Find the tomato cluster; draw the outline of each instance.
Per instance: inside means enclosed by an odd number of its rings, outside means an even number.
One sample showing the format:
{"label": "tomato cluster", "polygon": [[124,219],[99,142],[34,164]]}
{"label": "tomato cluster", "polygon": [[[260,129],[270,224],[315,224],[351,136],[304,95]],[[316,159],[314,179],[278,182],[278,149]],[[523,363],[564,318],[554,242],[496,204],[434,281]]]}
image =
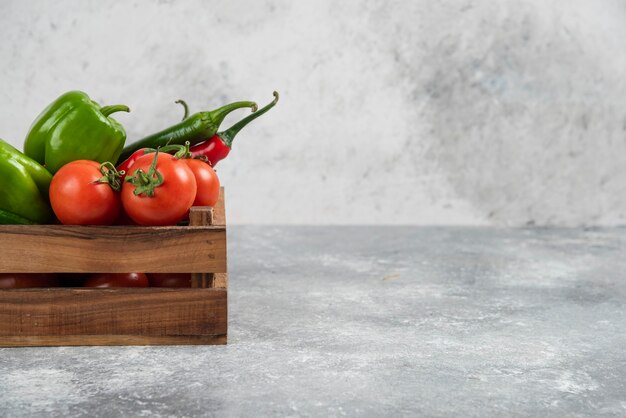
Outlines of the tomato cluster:
{"label": "tomato cluster", "polygon": [[[134,223],[147,226],[174,225],[186,217],[191,206],[214,206],[218,200],[220,188],[219,178],[209,163],[200,160],[189,158],[182,158],[158,151],[140,156],[129,169],[127,173],[118,173],[112,165],[102,164],[93,161],[79,160],[66,164],[54,175],[50,187],[50,201],[55,214],[61,223],[69,225],[105,225]],[[121,177],[125,177],[122,184]]]}
{"label": "tomato cluster", "polygon": [[[187,217],[191,206],[214,206],[218,201],[220,190],[219,178],[209,163],[203,160],[190,158],[188,145],[185,153],[173,155],[157,151],[148,153],[137,158],[126,172],[118,172],[112,164],[85,160],[75,160],[61,167],[53,177],[49,191],[50,202],[56,216],[61,223],[69,225],[90,225],[135,224],[149,226],[174,225]],[[45,274],[25,273],[21,274],[1,273],[0,278],[0,288],[75,287],[107,288],[112,287],[191,287],[191,273],[101,273],[88,275],[80,274]]]}

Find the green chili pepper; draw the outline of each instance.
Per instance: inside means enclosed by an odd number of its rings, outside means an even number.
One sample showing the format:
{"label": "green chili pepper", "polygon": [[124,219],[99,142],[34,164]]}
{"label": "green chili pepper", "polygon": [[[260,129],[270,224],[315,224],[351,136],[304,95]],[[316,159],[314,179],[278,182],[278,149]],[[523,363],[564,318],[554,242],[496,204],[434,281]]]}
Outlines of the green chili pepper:
{"label": "green chili pepper", "polygon": [[12,224],[25,225],[31,225],[35,223],[14,213],[0,209],[0,225],[8,225]]}
{"label": "green chili pepper", "polygon": [[87,94],[79,91],[72,91],[62,95],[52,103],[40,114],[31,127],[24,144],[25,154],[45,166],[51,173],[55,173],[65,164],[72,161],[81,159],[97,161],[101,163],[107,161],[116,162],[125,144],[126,134],[121,124],[108,116],[113,113],[120,111],[129,112],[128,106],[123,105],[101,106],[89,98]]}
{"label": "green chili pepper", "polygon": [[40,164],[23,154],[6,142],[0,139],[0,224],[13,224],[46,223],[52,219],[52,213],[48,198],[48,191],[52,175]]}
{"label": "green chili pepper", "polygon": [[229,104],[212,111],[199,112],[187,117],[177,124],[135,142],[125,147],[119,159],[119,162],[124,161],[130,157],[134,152],[142,148],[156,148],[168,145],[183,145],[188,142],[193,145],[212,137],[217,131],[221,123],[228,114],[237,109],[247,107],[251,108],[254,113],[257,109],[256,103],[248,101],[241,101]]}

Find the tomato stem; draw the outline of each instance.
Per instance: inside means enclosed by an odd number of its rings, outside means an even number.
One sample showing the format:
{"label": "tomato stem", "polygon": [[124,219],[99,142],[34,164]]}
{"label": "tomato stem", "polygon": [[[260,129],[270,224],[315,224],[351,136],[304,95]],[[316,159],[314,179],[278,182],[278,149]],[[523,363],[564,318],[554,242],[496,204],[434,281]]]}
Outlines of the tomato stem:
{"label": "tomato stem", "polygon": [[137,196],[144,194],[148,197],[154,197],[154,189],[161,186],[163,183],[164,179],[161,173],[156,168],[159,150],[158,147],[152,162],[147,172],[145,172],[141,169],[136,170],[132,176],[127,176],[125,181],[135,185],[134,195]]}
{"label": "tomato stem", "polygon": [[120,179],[125,175],[125,170],[118,171],[114,165],[110,162],[105,162],[101,164],[99,169],[103,176],[99,179],[92,182],[92,184],[103,183],[107,183],[115,191],[121,191],[121,183]]}

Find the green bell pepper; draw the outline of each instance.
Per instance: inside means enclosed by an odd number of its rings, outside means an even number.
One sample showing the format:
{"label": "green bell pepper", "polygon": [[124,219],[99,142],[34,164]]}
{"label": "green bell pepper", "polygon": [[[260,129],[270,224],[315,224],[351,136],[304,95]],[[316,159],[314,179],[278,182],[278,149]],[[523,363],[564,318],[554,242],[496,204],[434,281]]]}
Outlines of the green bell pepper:
{"label": "green bell pepper", "polygon": [[130,111],[126,105],[101,106],[89,98],[87,94],[79,91],[71,91],[64,94],[52,103],[40,114],[31,127],[24,144],[24,153],[46,167],[53,175],[65,164],[75,160],[92,160],[102,163],[106,161],[116,162],[124,146],[126,134],[122,125],[108,116],[117,111]]}
{"label": "green bell pepper", "polygon": [[52,218],[52,211],[49,204],[48,191],[52,176],[43,166],[25,155],[0,138],[0,224],[15,224],[48,223]]}

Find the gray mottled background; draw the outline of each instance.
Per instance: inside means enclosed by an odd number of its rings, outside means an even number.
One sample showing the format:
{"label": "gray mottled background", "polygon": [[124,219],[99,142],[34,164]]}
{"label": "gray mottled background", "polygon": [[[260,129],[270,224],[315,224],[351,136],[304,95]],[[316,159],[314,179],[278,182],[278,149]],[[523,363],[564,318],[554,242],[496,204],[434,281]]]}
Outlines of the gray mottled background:
{"label": "gray mottled background", "polygon": [[184,97],[194,110],[214,108],[228,101],[251,98],[261,103],[269,101],[274,88],[283,95],[278,107],[239,136],[230,158],[219,165],[219,173],[228,190],[229,220],[238,223],[335,223],[564,225],[623,224],[626,206],[626,0],[399,1],[297,2],[276,0],[256,1],[28,1],[4,0],[0,2],[0,136],[20,147],[31,120],[56,96],[69,89],[82,89],[104,104],[125,103],[133,109],[131,115],[117,114],[133,140],[180,120],[181,110],[173,101]]}

